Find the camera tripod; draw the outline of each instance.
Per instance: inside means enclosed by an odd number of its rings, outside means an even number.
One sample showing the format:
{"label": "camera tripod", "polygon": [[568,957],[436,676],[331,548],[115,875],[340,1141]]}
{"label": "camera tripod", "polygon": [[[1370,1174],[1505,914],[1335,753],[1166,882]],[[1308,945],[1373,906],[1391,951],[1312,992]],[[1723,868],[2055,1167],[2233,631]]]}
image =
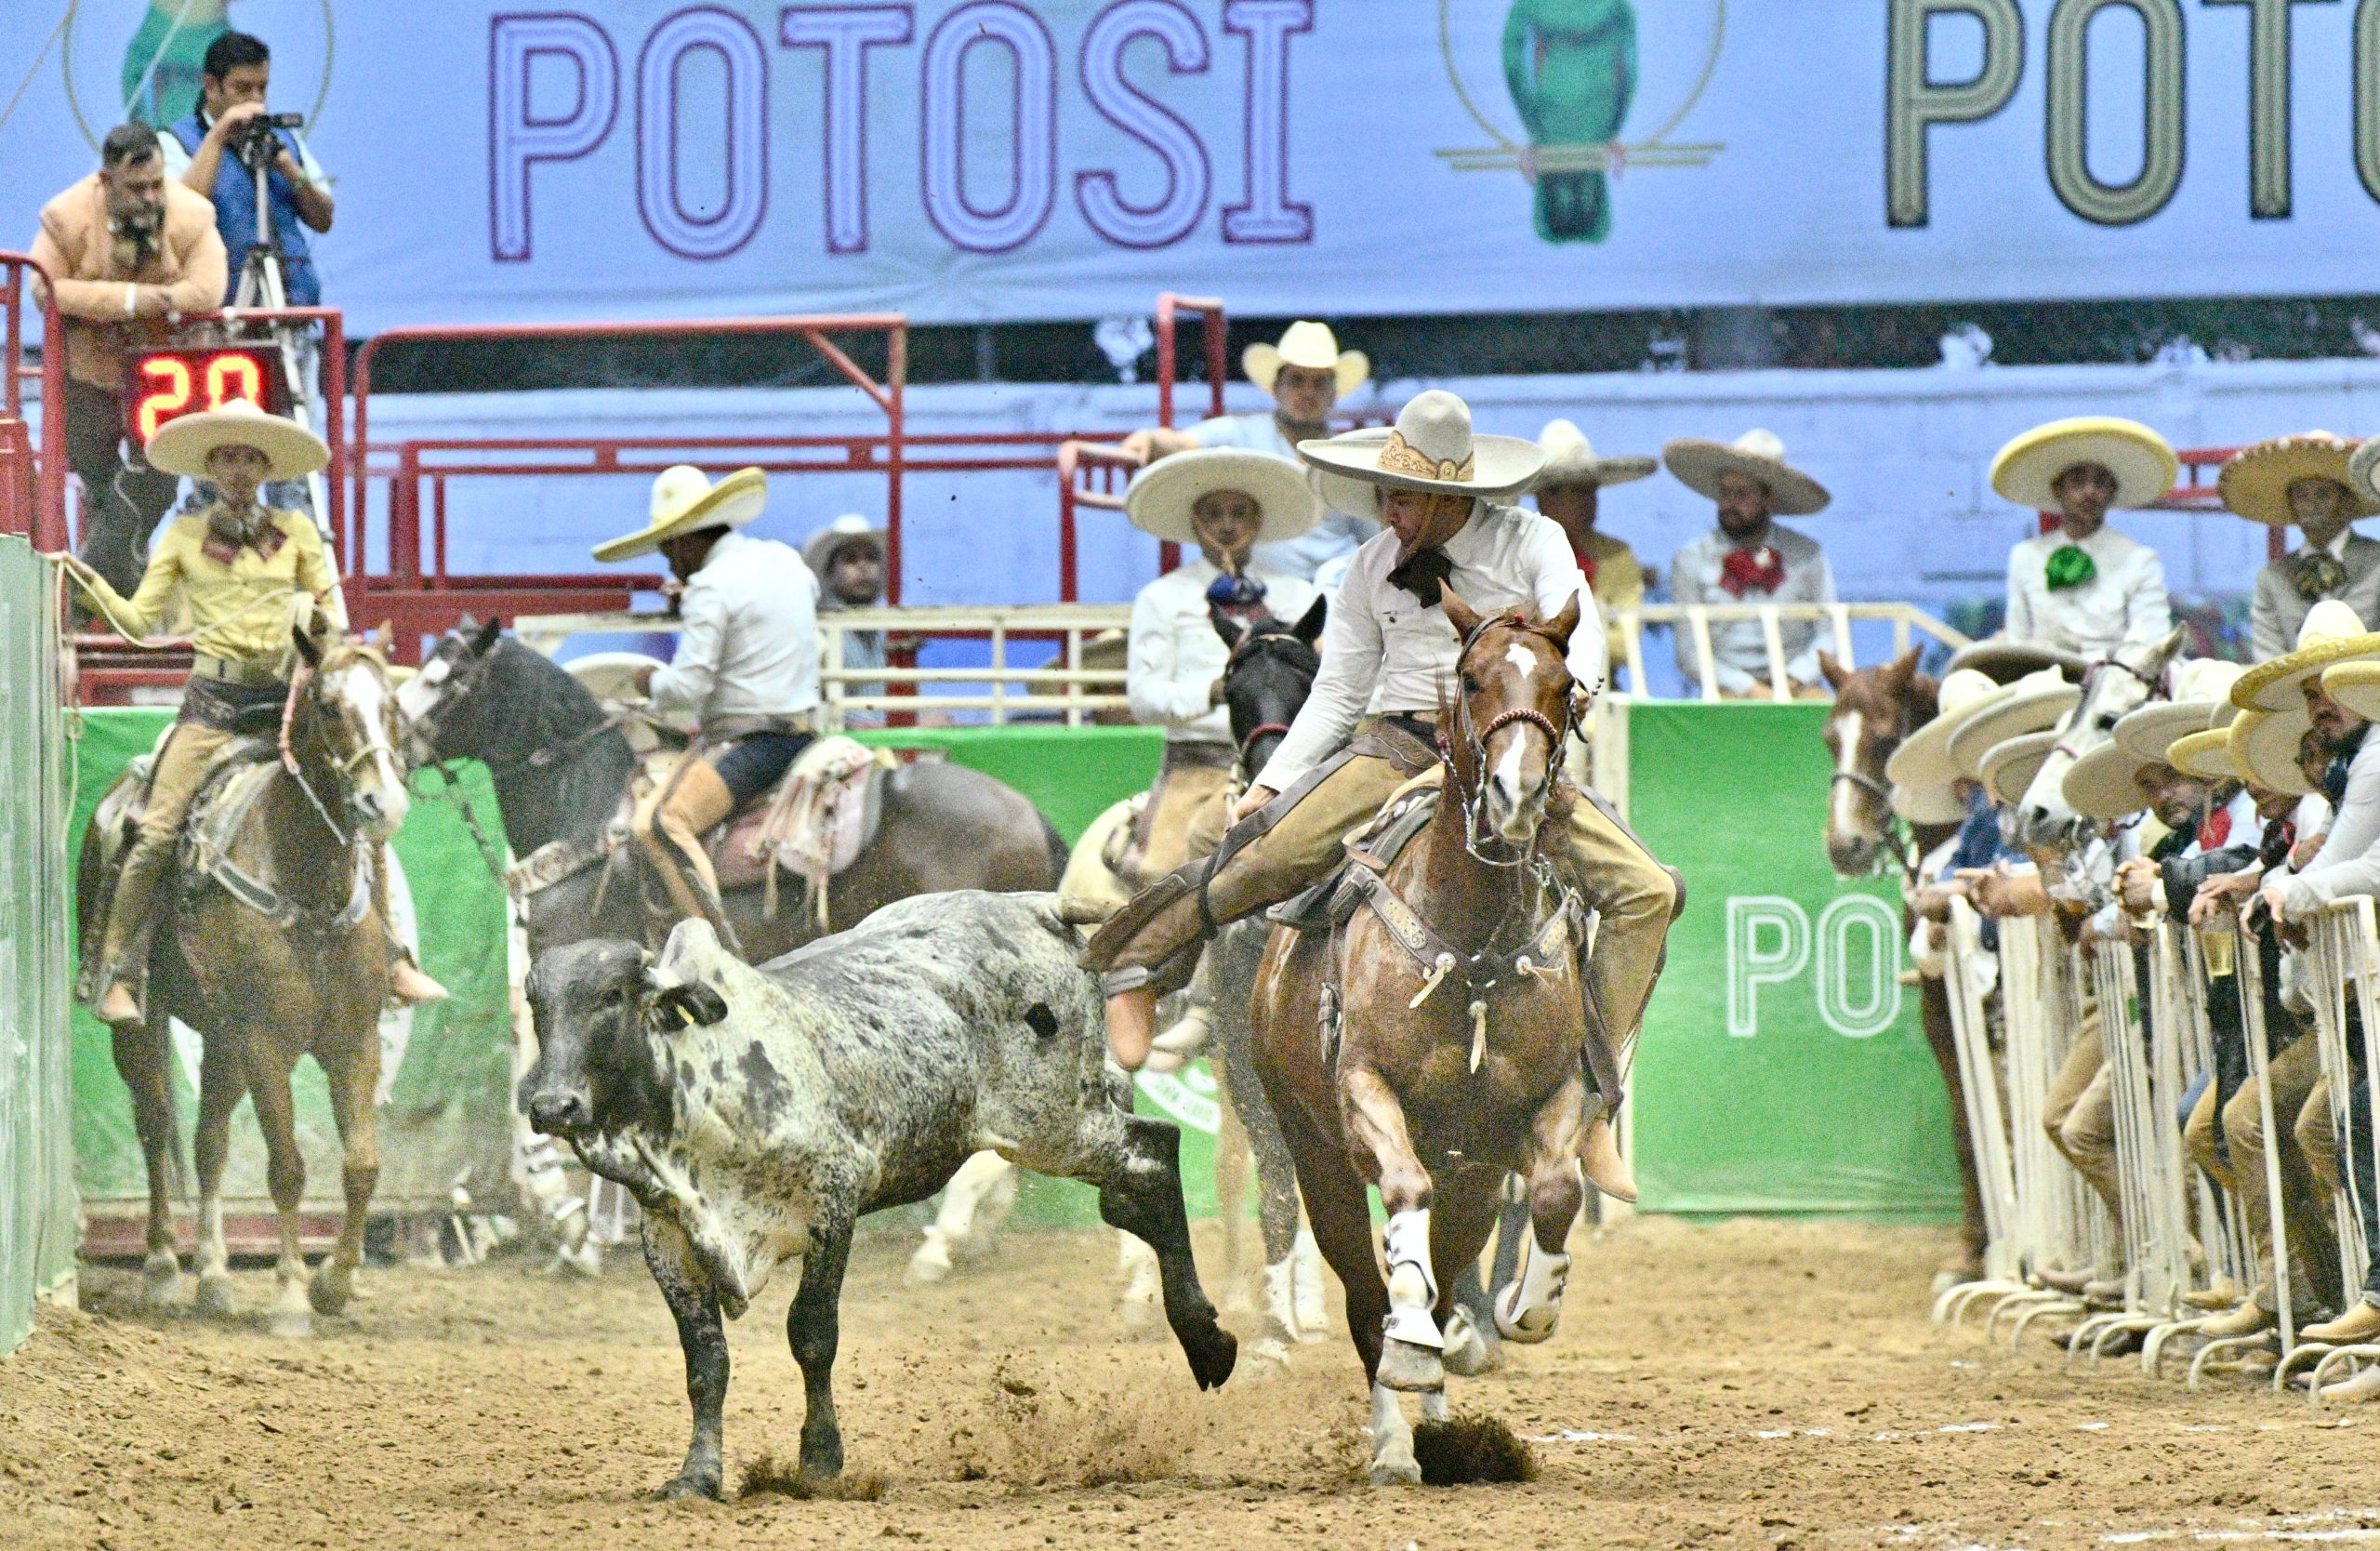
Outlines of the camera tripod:
{"label": "camera tripod", "polygon": [[[282,145],[271,129],[242,145],[239,158],[254,178],[257,230],[254,243],[246,251],[230,311],[284,309],[288,305],[284,257],[277,240],[271,203],[270,175],[273,154]],[[321,404],[317,378],[311,370],[316,351],[302,325],[283,321],[269,325],[282,359],[284,381],[287,384],[289,416],[297,424],[318,432],[327,421],[328,407]],[[328,537],[328,509],[324,471],[305,475],[306,512]]]}

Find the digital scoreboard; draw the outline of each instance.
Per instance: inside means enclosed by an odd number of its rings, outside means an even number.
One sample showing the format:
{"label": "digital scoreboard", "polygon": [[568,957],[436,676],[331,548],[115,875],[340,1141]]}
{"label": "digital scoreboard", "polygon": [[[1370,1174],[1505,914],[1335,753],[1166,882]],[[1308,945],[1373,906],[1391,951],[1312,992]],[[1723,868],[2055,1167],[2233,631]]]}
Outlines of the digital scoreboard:
{"label": "digital scoreboard", "polygon": [[270,347],[205,346],[151,349],[130,357],[125,395],[126,434],[136,445],[144,447],[161,426],[184,415],[216,409],[233,400],[248,400],[271,414],[287,413],[286,385],[282,381],[278,351]]}

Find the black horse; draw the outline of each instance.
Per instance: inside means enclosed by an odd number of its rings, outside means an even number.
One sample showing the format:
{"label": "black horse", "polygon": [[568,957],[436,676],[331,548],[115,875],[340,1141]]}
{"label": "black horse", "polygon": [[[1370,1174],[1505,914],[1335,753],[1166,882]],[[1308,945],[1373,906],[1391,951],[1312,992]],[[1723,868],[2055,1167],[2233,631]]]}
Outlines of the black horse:
{"label": "black horse", "polygon": [[[491,773],[508,838],[521,858],[558,841],[591,863],[527,895],[524,910],[530,953],[592,937],[647,938],[644,900],[633,845],[606,852],[606,832],[620,809],[639,758],[594,696],[566,669],[502,633],[499,620],[447,635],[399,697],[417,747],[435,762],[478,759]],[[924,763],[899,766],[881,776],[880,827],[855,861],[832,882],[826,931],[843,931],[892,900],[945,890],[1047,891],[1054,889],[1068,855],[1066,844],[1028,800],[996,779],[960,765]],[[761,883],[727,891],[722,901],[749,962],[764,963],[822,934],[795,889],[771,916]]]}

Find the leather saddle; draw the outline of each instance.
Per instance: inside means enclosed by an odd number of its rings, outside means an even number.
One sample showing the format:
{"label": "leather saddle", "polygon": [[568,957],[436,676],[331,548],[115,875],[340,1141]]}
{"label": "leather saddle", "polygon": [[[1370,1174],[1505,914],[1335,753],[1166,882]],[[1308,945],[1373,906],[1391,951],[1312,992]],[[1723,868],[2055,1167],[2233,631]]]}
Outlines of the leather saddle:
{"label": "leather saddle", "polygon": [[868,749],[853,739],[839,736],[821,738],[809,745],[775,786],[749,802],[706,838],[721,889],[725,892],[763,883],[775,868],[816,885],[847,870],[875,838],[880,825],[885,776],[897,763],[889,751]]}
{"label": "leather saddle", "polygon": [[1351,873],[1359,867],[1376,875],[1384,874],[1435,816],[1442,788],[1442,772],[1434,770],[1408,782],[1390,797],[1371,821],[1345,840],[1345,858],[1323,880],[1266,911],[1266,920],[1302,934],[1331,933],[1346,921],[1362,902],[1366,890],[1352,880]]}

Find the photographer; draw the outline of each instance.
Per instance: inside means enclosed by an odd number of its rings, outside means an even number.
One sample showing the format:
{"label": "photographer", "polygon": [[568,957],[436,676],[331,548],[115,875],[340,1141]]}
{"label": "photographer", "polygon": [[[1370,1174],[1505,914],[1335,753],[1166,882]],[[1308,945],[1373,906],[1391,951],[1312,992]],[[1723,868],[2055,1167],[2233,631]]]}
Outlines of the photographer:
{"label": "photographer", "polygon": [[216,308],[225,286],[226,255],[206,201],[166,179],[154,131],[136,123],[112,129],[101,145],[102,166],[45,205],[32,255],[46,275],[62,318],[67,377],[63,404],[44,409],[63,413],[68,463],[83,483],[82,556],[121,591],[138,586],[149,533],[175,498],[177,480],[149,467],[136,445],[128,460],[119,450],[125,435],[126,354],[162,338],[175,314]]}
{"label": "photographer", "polygon": [[170,172],[189,190],[211,199],[230,263],[223,303],[232,303],[246,258],[258,240],[257,166],[266,164],[271,232],[281,252],[287,306],[315,306],[321,299],[320,281],[312,263],[308,232],[329,232],[336,205],[324,174],[295,132],[299,115],[272,115],[264,109],[270,80],[270,51],[262,40],[235,31],[216,39],[206,50],[202,70],[200,107],[160,137]]}

